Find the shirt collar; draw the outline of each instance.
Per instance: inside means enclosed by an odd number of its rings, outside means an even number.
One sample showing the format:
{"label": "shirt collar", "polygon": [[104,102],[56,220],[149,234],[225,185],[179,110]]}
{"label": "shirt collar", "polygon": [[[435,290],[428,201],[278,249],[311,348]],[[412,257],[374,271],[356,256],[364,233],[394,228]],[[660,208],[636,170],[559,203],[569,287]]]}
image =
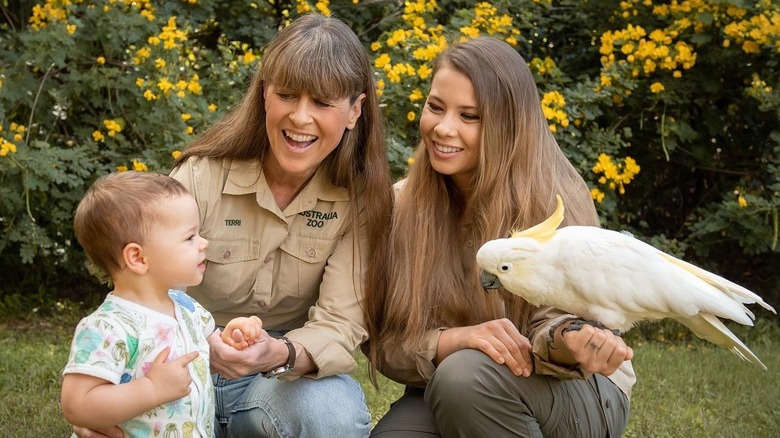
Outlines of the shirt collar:
{"label": "shirt collar", "polygon": [[[227,180],[223,190],[223,194],[238,195],[270,191],[259,160],[232,160],[229,165]],[[309,200],[315,201],[320,200],[335,202],[349,202],[349,195],[347,189],[333,185],[322,166],[320,166],[313,177],[296,198],[305,206]]]}

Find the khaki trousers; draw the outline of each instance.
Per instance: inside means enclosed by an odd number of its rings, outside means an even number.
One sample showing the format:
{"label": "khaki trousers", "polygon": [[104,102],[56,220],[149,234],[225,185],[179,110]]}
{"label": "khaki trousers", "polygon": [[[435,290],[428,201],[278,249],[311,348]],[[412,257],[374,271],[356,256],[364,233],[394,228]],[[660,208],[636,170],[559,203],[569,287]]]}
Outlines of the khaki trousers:
{"label": "khaki trousers", "polygon": [[408,388],[400,399],[394,403],[372,432],[371,436],[378,438],[401,438],[462,437],[466,438],[533,437],[562,438],[618,437],[625,431],[629,414],[628,398],[609,379],[597,374],[586,380],[565,380],[535,374],[528,378],[514,376],[506,366],[497,364],[478,350],[462,350],[451,355],[440,364],[426,388]]}

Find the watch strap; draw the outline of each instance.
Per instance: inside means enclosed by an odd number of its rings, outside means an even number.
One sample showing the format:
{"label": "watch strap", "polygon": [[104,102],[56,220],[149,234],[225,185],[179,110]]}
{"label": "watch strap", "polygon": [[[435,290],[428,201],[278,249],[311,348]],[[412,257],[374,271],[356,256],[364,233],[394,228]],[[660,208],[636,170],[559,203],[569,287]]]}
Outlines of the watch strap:
{"label": "watch strap", "polygon": [[285,336],[282,336],[278,338],[284,342],[288,349],[288,355],[287,362],[283,365],[274,369],[270,370],[266,372],[260,372],[261,376],[268,378],[278,377],[286,374],[293,370],[295,365],[296,353],[295,349],[291,341]]}

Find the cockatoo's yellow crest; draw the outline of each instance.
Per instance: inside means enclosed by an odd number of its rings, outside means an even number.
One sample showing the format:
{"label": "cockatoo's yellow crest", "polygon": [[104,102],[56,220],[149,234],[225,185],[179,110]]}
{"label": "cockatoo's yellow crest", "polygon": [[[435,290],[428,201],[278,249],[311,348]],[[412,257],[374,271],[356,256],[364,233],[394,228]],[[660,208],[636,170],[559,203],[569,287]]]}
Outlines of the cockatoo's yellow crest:
{"label": "cockatoo's yellow crest", "polygon": [[557,207],[553,214],[544,221],[530,228],[520,231],[514,231],[510,234],[512,238],[523,237],[527,237],[532,238],[542,243],[547,241],[553,237],[557,229],[564,219],[564,206],[561,196],[556,194],[557,203]]}

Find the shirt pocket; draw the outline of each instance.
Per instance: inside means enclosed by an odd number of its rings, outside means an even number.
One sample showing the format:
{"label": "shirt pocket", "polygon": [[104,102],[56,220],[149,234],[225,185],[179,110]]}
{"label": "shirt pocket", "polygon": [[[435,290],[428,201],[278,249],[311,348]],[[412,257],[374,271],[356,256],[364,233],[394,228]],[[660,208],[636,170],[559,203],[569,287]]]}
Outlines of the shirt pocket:
{"label": "shirt pocket", "polygon": [[279,246],[282,251],[277,282],[278,289],[282,294],[295,297],[315,297],[319,295],[319,288],[324,274],[325,266],[336,245],[338,238],[324,238],[308,236],[291,235]]}
{"label": "shirt pocket", "polygon": [[214,301],[221,301],[227,299],[233,303],[242,301],[251,294],[256,275],[260,267],[260,243],[259,239],[241,238],[228,240],[209,239],[209,245],[206,249],[207,268],[200,288],[205,296]]}

